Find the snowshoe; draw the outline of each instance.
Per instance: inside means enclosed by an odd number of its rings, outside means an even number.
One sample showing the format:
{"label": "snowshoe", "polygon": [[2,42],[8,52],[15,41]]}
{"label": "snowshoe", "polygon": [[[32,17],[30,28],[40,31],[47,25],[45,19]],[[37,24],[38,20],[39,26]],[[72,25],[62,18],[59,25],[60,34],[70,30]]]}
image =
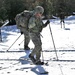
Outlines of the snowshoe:
{"label": "snowshoe", "polygon": [[31,60],[33,64],[38,65],[44,65],[44,62],[42,62],[39,60],[37,61],[34,57],[33,55],[32,57],[30,53],[29,57]]}

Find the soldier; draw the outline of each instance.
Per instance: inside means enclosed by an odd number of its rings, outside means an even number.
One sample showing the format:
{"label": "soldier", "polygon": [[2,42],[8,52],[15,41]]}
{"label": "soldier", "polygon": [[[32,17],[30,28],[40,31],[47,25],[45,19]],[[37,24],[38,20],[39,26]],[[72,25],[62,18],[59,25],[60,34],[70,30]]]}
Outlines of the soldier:
{"label": "soldier", "polygon": [[[27,17],[25,16],[29,11],[26,10],[21,13],[16,15],[15,19],[18,30],[19,28],[21,32],[21,34],[24,34],[24,50],[30,50],[30,47],[29,49],[28,45],[30,41],[29,33],[28,28],[28,27],[27,23],[28,25],[27,21]],[[32,13],[32,12],[33,11],[29,12]]]}
{"label": "soldier", "polygon": [[61,25],[61,29],[62,27],[62,22],[65,29],[65,25],[64,18],[65,20],[64,12],[61,12],[59,16]]}
{"label": "soldier", "polygon": [[50,23],[49,20],[44,24],[43,25],[42,19],[42,15],[44,11],[44,8],[40,6],[36,6],[33,13],[33,16],[30,18],[28,26],[29,27],[30,37],[35,46],[30,55],[29,56],[29,57],[32,61],[34,63],[38,65],[38,64],[42,64],[41,60],[40,60],[42,48],[42,44],[40,36],[40,33],[44,27],[48,26],[46,25]]}

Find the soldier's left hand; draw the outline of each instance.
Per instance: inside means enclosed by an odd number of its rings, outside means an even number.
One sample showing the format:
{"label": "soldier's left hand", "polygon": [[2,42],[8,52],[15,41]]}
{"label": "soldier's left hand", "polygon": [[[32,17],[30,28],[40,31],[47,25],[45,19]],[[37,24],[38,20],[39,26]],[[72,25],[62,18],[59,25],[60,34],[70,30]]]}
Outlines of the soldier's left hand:
{"label": "soldier's left hand", "polygon": [[51,21],[47,20],[46,24],[49,24],[50,22]]}

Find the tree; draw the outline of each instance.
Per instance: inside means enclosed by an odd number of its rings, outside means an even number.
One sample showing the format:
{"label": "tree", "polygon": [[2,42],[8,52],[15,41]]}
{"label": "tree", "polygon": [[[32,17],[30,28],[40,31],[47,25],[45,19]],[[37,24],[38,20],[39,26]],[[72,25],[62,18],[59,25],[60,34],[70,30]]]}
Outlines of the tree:
{"label": "tree", "polygon": [[23,4],[22,0],[5,0],[5,8],[7,11],[7,17],[10,23],[11,24],[15,24],[15,20],[14,19],[16,15],[17,14],[24,10],[25,9]]}
{"label": "tree", "polygon": [[4,1],[2,0],[0,0],[0,20],[3,20],[3,22],[6,18],[7,17],[6,12],[7,12],[4,6]]}
{"label": "tree", "polygon": [[53,0],[52,4],[53,2],[53,7],[52,5],[53,9],[53,13],[52,11],[53,15],[56,15],[56,17],[58,13],[58,15],[62,12],[64,12],[66,16],[70,15],[74,12],[72,11],[75,11],[74,7],[75,9],[75,0]]}
{"label": "tree", "polygon": [[[2,38],[1,31],[1,27],[0,28],[0,42],[2,42]],[[3,26],[1,25],[3,24],[1,20],[0,21],[0,26]]]}
{"label": "tree", "polygon": [[44,12],[45,18],[50,18],[52,15],[52,4],[51,0],[43,0],[41,1],[40,1],[39,5],[43,6],[44,8]]}
{"label": "tree", "polygon": [[69,15],[73,13],[71,12],[75,12],[75,8],[74,10],[75,6],[75,0],[0,0],[0,19],[4,20],[7,19],[10,21],[10,24],[15,24],[15,20],[14,19],[16,15],[17,14],[25,10],[32,10],[38,5],[39,5],[43,6],[45,10],[44,15],[47,16],[51,17],[52,15],[56,15],[57,16],[62,12],[66,13],[65,14],[65,15]]}

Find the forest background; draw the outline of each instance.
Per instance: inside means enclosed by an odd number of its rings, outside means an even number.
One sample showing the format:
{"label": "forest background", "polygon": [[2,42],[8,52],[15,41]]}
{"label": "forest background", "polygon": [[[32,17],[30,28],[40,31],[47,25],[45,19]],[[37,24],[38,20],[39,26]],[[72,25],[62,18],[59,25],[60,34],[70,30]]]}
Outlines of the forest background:
{"label": "forest background", "polygon": [[59,17],[60,13],[63,12],[64,12],[65,17],[66,16],[73,15],[73,14],[75,11],[75,0],[0,0],[0,27],[5,20],[9,20],[9,25],[14,25],[15,23],[15,19],[14,19],[17,14],[25,10],[32,10],[36,7],[35,6],[39,5],[43,6],[45,10],[44,15],[45,17],[50,16],[48,17],[52,18],[52,16],[56,16]]}

